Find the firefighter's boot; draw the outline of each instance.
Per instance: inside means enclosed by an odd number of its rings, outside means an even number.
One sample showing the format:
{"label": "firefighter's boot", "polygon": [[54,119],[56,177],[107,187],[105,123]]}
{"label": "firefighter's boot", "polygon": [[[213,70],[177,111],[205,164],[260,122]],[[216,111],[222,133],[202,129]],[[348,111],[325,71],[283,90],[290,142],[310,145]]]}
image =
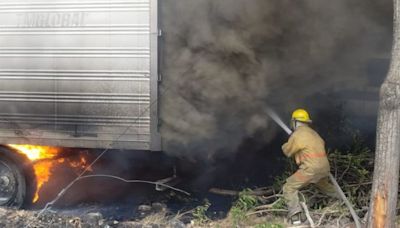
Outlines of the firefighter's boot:
{"label": "firefighter's boot", "polygon": [[305,216],[302,209],[299,207],[297,207],[290,210],[289,209],[288,220],[288,228],[308,228],[309,226],[309,225]]}

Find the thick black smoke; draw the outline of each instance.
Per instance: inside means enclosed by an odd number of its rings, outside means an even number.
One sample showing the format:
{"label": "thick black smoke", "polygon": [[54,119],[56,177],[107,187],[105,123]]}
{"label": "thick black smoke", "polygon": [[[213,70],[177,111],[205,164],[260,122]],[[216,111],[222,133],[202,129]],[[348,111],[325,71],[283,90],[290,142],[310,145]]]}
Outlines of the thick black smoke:
{"label": "thick black smoke", "polygon": [[163,79],[161,93],[161,110],[163,143],[165,151],[170,154],[195,158],[207,158],[234,153],[246,138],[257,136],[267,143],[276,132],[275,124],[271,122],[264,112],[266,104],[276,107],[283,113],[287,114],[293,109],[303,105],[305,99],[317,94],[344,88],[362,88],[368,84],[364,69],[370,59],[379,56],[386,56],[391,46],[391,0],[376,1],[370,0],[338,0],[332,1],[312,0],[163,0],[161,3],[161,23],[165,34],[162,51],[163,67]]}

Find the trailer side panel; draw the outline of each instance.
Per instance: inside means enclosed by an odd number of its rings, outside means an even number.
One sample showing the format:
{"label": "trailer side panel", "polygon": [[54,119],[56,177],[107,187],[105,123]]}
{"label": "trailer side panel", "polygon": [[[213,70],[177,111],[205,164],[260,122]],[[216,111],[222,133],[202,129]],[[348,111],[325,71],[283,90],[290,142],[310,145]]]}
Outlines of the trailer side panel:
{"label": "trailer side panel", "polygon": [[157,99],[158,94],[157,79],[157,0],[12,0],[0,0],[0,143],[51,145],[70,147],[136,149],[134,150],[160,150],[160,138],[158,134]]}

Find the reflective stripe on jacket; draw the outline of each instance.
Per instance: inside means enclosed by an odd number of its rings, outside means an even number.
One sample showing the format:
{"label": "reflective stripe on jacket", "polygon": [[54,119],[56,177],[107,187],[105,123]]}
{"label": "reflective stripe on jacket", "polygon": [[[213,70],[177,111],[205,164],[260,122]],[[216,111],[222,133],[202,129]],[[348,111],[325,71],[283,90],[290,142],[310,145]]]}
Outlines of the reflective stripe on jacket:
{"label": "reflective stripe on jacket", "polygon": [[294,157],[297,164],[303,169],[307,169],[311,172],[320,172],[327,173],[330,169],[328,160],[326,155],[325,144],[324,140],[320,137],[318,133],[308,126],[304,125],[297,128],[293,134],[290,137],[287,143],[282,146],[282,150],[287,157]]}

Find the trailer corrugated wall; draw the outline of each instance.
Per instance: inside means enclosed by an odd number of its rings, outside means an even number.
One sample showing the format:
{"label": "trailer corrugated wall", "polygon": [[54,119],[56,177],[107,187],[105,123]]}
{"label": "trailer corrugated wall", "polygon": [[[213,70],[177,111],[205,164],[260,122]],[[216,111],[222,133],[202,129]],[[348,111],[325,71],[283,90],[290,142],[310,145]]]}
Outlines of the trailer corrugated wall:
{"label": "trailer corrugated wall", "polygon": [[158,30],[157,25],[157,0],[12,0],[0,0],[0,143],[53,145],[69,147],[133,149],[142,150],[160,150],[160,138],[158,134],[157,101],[157,86],[158,82],[157,51]]}

